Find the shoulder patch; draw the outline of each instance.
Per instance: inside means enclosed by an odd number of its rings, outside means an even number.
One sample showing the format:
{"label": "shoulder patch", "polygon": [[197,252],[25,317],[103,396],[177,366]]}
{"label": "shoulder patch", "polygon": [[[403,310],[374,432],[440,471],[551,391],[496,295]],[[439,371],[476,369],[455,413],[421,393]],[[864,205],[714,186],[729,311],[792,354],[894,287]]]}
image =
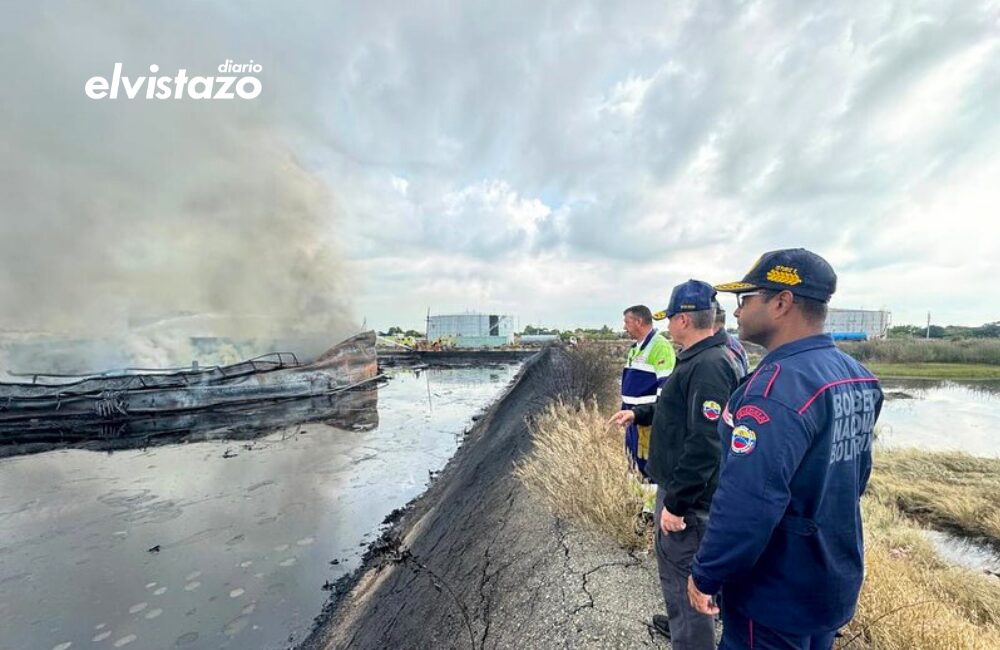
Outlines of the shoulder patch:
{"label": "shoulder patch", "polygon": [[756,446],[757,438],[755,431],[741,424],[733,430],[731,441],[731,453],[738,455],[747,455],[753,452]]}
{"label": "shoulder patch", "polygon": [[719,403],[711,400],[706,400],[702,406],[702,412],[705,418],[713,422],[718,420],[722,412],[722,408]]}
{"label": "shoulder patch", "polygon": [[753,405],[744,405],[738,409],[735,415],[735,419],[738,420],[746,417],[754,420],[759,424],[764,424],[770,421],[769,415],[762,409]]}

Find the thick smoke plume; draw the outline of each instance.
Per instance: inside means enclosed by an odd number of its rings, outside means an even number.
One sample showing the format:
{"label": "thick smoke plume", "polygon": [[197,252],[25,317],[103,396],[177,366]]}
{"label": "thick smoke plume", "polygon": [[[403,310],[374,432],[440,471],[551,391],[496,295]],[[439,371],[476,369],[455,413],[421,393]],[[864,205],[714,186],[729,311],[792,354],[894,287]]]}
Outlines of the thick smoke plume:
{"label": "thick smoke plume", "polygon": [[[301,103],[306,96],[294,79],[283,79],[281,66],[251,45],[234,41],[241,29],[224,16],[206,16],[198,4],[143,9],[115,3],[90,7],[50,2],[16,6],[0,31],[1,82],[5,87],[0,113],[0,337],[8,341],[7,362],[18,370],[45,368],[52,340],[94,340],[89,357],[60,367],[96,364],[185,365],[199,354],[190,348],[192,337],[224,337],[261,343],[311,338],[314,347],[332,343],[358,329],[350,313],[350,284],[338,259],[334,198],[288,143],[292,129],[278,116],[299,114],[284,101]],[[211,75],[226,58],[240,59],[242,53],[262,64],[263,95],[255,100],[92,100],[84,94],[84,82],[93,75],[110,76],[115,62],[123,61],[125,75],[142,76],[155,63],[163,75],[185,67],[190,75]],[[240,356],[249,350],[223,347],[217,355]]]}

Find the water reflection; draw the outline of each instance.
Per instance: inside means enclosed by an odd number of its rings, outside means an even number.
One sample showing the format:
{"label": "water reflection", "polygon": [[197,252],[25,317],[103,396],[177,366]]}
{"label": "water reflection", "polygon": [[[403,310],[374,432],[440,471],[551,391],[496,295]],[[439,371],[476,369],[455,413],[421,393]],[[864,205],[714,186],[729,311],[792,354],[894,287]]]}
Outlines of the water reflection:
{"label": "water reflection", "polygon": [[927,531],[927,535],[939,556],[948,562],[979,572],[1000,575],[1000,557],[991,547],[972,539],[956,536],[945,532],[937,531]]}
{"label": "water reflection", "polygon": [[891,447],[913,447],[935,450],[964,451],[974,455],[995,457],[1000,455],[993,432],[1000,415],[1000,382],[970,382],[903,380],[887,380],[882,383],[887,397],[879,422],[879,443]]}
{"label": "water reflection", "polygon": [[[0,613],[3,648],[110,647],[283,648],[304,637],[327,595],[320,587],[355,567],[363,547],[378,533],[378,524],[388,513],[423,491],[430,473],[441,469],[456,449],[473,415],[496,398],[517,370],[512,366],[501,369],[431,369],[420,374],[402,373],[377,391],[377,426],[350,430],[329,426],[330,411],[275,430],[221,423],[199,433],[189,432],[172,443],[101,454],[76,448],[0,460]],[[316,415],[301,403],[304,416]],[[265,423],[271,413],[257,414]],[[210,439],[225,432],[228,439]]]}

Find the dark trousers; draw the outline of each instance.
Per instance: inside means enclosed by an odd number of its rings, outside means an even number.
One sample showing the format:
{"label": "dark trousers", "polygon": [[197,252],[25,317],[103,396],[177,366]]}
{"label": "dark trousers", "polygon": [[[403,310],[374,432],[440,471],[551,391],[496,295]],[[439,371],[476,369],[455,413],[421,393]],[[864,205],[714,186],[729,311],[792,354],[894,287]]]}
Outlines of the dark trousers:
{"label": "dark trousers", "polygon": [[723,636],[718,650],[830,650],[833,646],[837,630],[810,635],[796,635],[778,631],[764,626],[744,616],[733,607],[726,604],[724,591],[721,606],[723,625]]}
{"label": "dark trousers", "polygon": [[701,614],[691,608],[687,594],[687,584],[691,571],[691,566],[707,524],[707,513],[690,513],[685,518],[686,528],[682,531],[664,534],[660,527],[660,516],[665,492],[662,487],[657,490],[657,506],[654,514],[656,530],[656,553],[659,577],[668,615],[670,620],[671,643],[673,650],[714,650],[716,646],[714,617]]}

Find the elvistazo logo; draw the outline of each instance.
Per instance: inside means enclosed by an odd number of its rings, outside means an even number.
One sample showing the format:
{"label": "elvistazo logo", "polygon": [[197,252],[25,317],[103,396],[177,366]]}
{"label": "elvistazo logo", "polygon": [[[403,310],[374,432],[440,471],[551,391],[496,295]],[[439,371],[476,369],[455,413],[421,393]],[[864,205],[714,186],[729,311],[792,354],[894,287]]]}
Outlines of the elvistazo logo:
{"label": "elvistazo logo", "polygon": [[[118,99],[120,89],[126,99],[180,99],[186,97],[193,99],[255,99],[262,91],[262,84],[257,77],[248,75],[240,76],[199,76],[187,77],[187,69],[179,69],[175,76],[143,76],[132,78],[122,76],[123,63],[116,62],[111,80],[98,76],[92,77],[85,82],[85,94],[92,99]],[[221,73],[259,73],[263,69],[259,63],[235,64],[230,58],[216,68]],[[159,71],[159,66],[153,63],[148,70],[155,75]]]}

